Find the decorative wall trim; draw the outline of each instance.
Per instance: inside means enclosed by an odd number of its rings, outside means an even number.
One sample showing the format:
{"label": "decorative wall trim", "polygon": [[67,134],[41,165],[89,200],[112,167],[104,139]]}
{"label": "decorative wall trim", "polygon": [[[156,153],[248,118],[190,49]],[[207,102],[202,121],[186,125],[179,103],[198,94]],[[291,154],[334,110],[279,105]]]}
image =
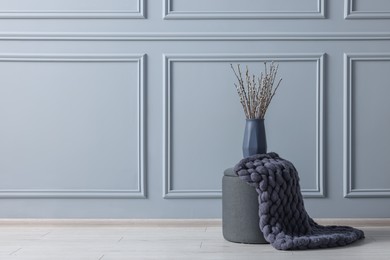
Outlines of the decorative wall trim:
{"label": "decorative wall trim", "polygon": [[144,0],[137,0],[137,10],[129,10],[117,11],[107,10],[97,11],[93,10],[79,11],[49,10],[51,11],[28,11],[22,10],[4,11],[0,12],[0,19],[146,19],[144,4]]}
{"label": "decorative wall trim", "polygon": [[324,60],[325,54],[312,54],[300,53],[298,54],[274,54],[270,55],[256,54],[225,54],[221,55],[205,54],[164,54],[163,58],[164,62],[163,69],[163,91],[164,95],[163,100],[163,130],[164,128],[163,137],[163,198],[185,198],[189,199],[204,198],[220,198],[222,190],[203,190],[199,189],[193,190],[173,190],[171,182],[171,162],[172,158],[171,151],[171,142],[172,138],[171,133],[171,72],[172,63],[177,62],[237,62],[260,61],[268,60],[279,61],[305,61],[316,62],[317,73],[316,96],[316,187],[311,189],[302,189],[303,197],[325,197],[324,186],[324,151],[323,140],[324,136],[323,132],[324,116],[323,88],[324,76]]}
{"label": "decorative wall trim", "polygon": [[356,54],[352,53],[344,53],[344,131],[343,135],[344,143],[344,150],[343,148],[344,156],[343,174],[344,184],[344,198],[361,197],[390,197],[390,188],[384,189],[367,189],[369,188],[358,189],[353,187],[353,172],[352,163],[353,165],[352,153],[354,145],[352,140],[353,132],[352,126],[354,117],[353,104],[353,70],[352,65],[354,61],[390,61],[390,53],[360,53]]}
{"label": "decorative wall trim", "polygon": [[14,40],[37,41],[45,40],[46,41],[133,41],[261,41],[346,41],[353,41],[358,40],[367,41],[390,40],[390,33],[382,33],[362,32],[358,33],[344,32],[324,33],[326,32],[314,33],[288,33],[284,32],[276,33],[197,33],[158,33],[154,32],[144,33],[112,33],[108,32],[98,33],[62,33],[22,32],[20,33],[0,33],[0,40]]}
{"label": "decorative wall trim", "polygon": [[317,0],[317,9],[309,12],[303,12],[298,11],[294,12],[272,11],[274,12],[254,11],[234,11],[230,12],[226,11],[174,11],[172,7],[172,0],[164,0],[163,5],[163,19],[325,19],[325,0]]}
{"label": "decorative wall trim", "polygon": [[[164,76],[163,85],[163,105],[164,109],[163,120],[164,124],[163,129],[163,188],[163,198],[174,198],[179,199],[202,198],[206,199],[213,198],[222,198],[222,190],[173,190],[171,182],[171,138],[172,140],[171,131],[171,87],[171,65],[173,61],[177,61],[178,56],[164,55],[163,56],[164,63],[163,66],[163,78]],[[183,60],[191,61],[196,60],[202,60],[201,56],[197,55],[193,58],[193,56],[189,55],[187,56],[183,56]],[[213,59],[213,55],[212,54],[209,59]]]}
{"label": "decorative wall trim", "polygon": [[389,11],[385,12],[381,11],[355,11],[354,8],[354,0],[344,0],[344,18],[347,19],[390,19],[390,13]]}
{"label": "decorative wall trim", "polygon": [[145,146],[144,135],[145,131],[144,94],[144,80],[145,74],[144,72],[145,54],[124,54],[107,55],[97,54],[84,54],[80,55],[68,54],[41,54],[37,55],[33,54],[0,54],[0,62],[133,62],[137,63],[138,69],[138,83],[137,96],[138,108],[137,115],[138,127],[137,131],[138,143],[138,177],[137,188],[133,190],[118,190],[96,189],[14,189],[0,189],[0,198],[146,198],[145,185]]}

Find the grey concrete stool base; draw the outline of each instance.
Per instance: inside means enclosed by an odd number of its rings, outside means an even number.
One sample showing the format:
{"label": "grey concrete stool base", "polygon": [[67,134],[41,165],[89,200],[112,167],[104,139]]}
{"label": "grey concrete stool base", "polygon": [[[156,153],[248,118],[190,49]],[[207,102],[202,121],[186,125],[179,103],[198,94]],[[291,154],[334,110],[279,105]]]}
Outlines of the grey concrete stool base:
{"label": "grey concrete stool base", "polygon": [[244,182],[234,173],[232,168],[225,170],[222,182],[222,215],[223,235],[225,239],[232,242],[254,244],[263,244],[268,243],[265,239],[259,227],[259,215],[258,208],[259,210],[258,195],[255,189]]}

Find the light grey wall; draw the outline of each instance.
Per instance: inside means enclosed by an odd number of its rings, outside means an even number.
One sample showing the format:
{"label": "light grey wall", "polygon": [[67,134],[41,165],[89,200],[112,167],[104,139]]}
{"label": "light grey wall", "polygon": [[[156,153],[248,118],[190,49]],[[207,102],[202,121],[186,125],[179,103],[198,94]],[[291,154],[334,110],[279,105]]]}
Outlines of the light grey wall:
{"label": "light grey wall", "polygon": [[221,216],[221,180],[224,169],[231,167],[240,160],[244,118],[233,84],[235,79],[229,63],[247,65],[254,71],[260,71],[264,60],[278,61],[283,82],[266,116],[266,124],[269,149],[294,162],[299,172],[307,209],[313,217],[389,217],[390,174],[387,162],[390,152],[389,84],[390,58],[390,2],[386,0],[295,0],[248,0],[232,1],[149,0],[75,1],[2,1],[0,21],[0,217],[57,218],[216,218]]}

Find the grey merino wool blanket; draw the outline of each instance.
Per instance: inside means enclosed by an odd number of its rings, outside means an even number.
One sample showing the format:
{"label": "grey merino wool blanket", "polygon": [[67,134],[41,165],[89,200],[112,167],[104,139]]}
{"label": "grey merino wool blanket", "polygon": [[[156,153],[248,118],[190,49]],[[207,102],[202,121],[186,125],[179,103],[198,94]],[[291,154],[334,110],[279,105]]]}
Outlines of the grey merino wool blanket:
{"label": "grey merino wool blanket", "polygon": [[255,187],[258,193],[259,206],[260,228],[266,240],[275,248],[281,250],[296,250],[334,247],[346,245],[365,237],[363,231],[351,227],[343,226],[323,226],[318,224],[307,214],[300,189],[298,172],[292,163],[279,157],[276,153],[254,155],[243,159],[235,166],[234,171],[242,180]]}

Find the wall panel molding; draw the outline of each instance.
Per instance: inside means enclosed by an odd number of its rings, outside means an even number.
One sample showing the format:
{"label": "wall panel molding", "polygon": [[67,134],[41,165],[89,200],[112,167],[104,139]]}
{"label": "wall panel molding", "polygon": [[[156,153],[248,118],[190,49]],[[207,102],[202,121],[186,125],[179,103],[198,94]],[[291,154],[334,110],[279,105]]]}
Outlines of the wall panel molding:
{"label": "wall panel molding", "polygon": [[290,12],[280,11],[269,12],[263,11],[230,11],[232,12],[224,11],[177,11],[173,10],[172,0],[164,0],[163,5],[163,19],[325,19],[325,0],[317,0],[317,9],[309,12],[299,11],[288,11]]}
{"label": "wall panel molding", "polygon": [[386,11],[384,12],[379,10],[377,11],[360,11],[354,10],[354,5],[355,7],[354,1],[356,0],[344,0],[344,18],[347,19],[390,19],[390,12]]}
{"label": "wall panel molding", "polygon": [[390,197],[390,188],[385,189],[359,188],[354,188],[353,183],[354,173],[352,168],[353,164],[352,152],[354,148],[354,144],[352,139],[353,133],[352,125],[354,116],[353,105],[353,70],[352,66],[355,61],[390,61],[390,53],[361,53],[357,54],[351,53],[345,53],[344,56],[344,132],[343,136],[344,142],[344,163],[343,168],[344,190],[344,198],[363,197]]}
{"label": "wall panel molding", "polygon": [[167,33],[163,32],[159,33],[154,32],[146,33],[87,33],[61,33],[23,32],[15,33],[0,33],[0,40],[10,40],[39,41],[43,40],[52,41],[135,41],[261,41],[346,41],[353,41],[357,40],[368,41],[390,40],[390,33],[381,33],[363,32],[355,33],[347,32],[323,33],[319,32],[311,33],[228,33]]}
{"label": "wall panel molding", "polygon": [[205,54],[163,54],[164,63],[163,70],[164,81],[163,79],[163,91],[164,95],[163,102],[163,130],[164,128],[163,138],[163,198],[188,198],[192,199],[201,198],[221,198],[222,190],[204,190],[200,189],[190,190],[173,190],[171,181],[172,177],[171,166],[172,157],[171,150],[171,144],[173,136],[171,134],[171,88],[172,64],[175,62],[243,62],[257,61],[258,62],[267,60],[280,61],[305,61],[316,62],[316,142],[315,146],[316,160],[316,167],[315,171],[316,179],[316,183],[314,188],[306,189],[302,189],[303,197],[325,197],[324,176],[324,147],[323,142],[324,136],[323,132],[324,122],[323,81],[324,83],[324,60],[325,54],[312,54],[301,53],[297,54],[273,54],[269,55],[249,54],[225,54],[221,55]]}
{"label": "wall panel molding", "polygon": [[137,64],[137,101],[138,105],[137,118],[137,137],[138,141],[137,148],[138,154],[137,163],[137,188],[126,190],[90,189],[0,189],[0,198],[145,198],[146,194],[145,189],[145,150],[144,139],[145,127],[144,98],[145,54],[128,54],[124,53],[115,55],[89,54],[76,55],[70,54],[22,54],[0,54],[0,62],[89,62],[129,62]]}
{"label": "wall panel molding", "polygon": [[142,19],[146,18],[145,9],[145,0],[135,0],[138,7],[134,10],[123,10],[119,11],[109,10],[86,10],[80,11],[56,10],[44,11],[46,10],[34,11],[19,10],[5,11],[0,11],[0,19],[60,19]]}

